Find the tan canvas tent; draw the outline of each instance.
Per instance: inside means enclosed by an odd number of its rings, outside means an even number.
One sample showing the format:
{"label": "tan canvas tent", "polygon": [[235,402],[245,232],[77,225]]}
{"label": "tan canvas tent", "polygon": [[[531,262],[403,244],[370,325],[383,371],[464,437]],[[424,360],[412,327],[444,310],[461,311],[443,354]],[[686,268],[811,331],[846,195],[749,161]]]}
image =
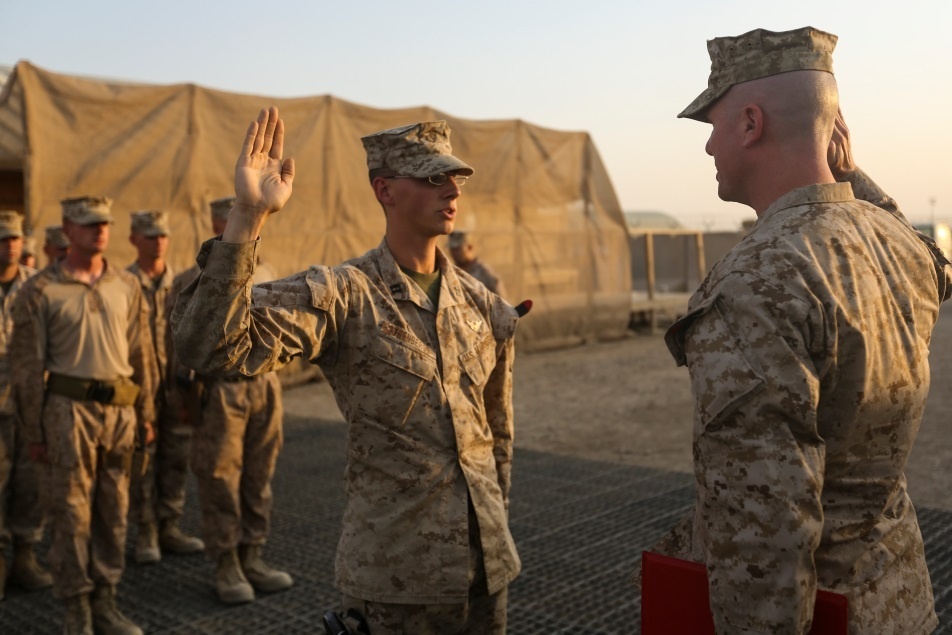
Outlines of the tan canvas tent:
{"label": "tan canvas tent", "polygon": [[248,124],[262,106],[278,105],[287,127],[286,155],[296,158],[297,173],[292,200],[267,226],[261,255],[283,276],[315,263],[335,264],[364,252],[381,242],[385,218],[370,189],[360,137],[377,130],[422,120],[445,119],[450,122],[454,152],[477,169],[460,199],[457,228],[470,231],[482,257],[502,276],[513,303],[531,297],[536,307],[520,326],[522,346],[537,348],[620,335],[628,324],[631,288],[628,237],[619,203],[595,146],[587,133],[554,131],[519,121],[474,121],[459,119],[428,107],[382,110],[350,103],[331,96],[275,99],[223,92],[194,85],[149,85],[97,80],[57,74],[20,61],[6,81],[0,100],[0,203],[24,210],[28,227],[39,229],[60,221],[59,199],[95,193],[113,197],[117,220],[107,257],[123,266],[134,258],[128,240],[129,211],[152,208],[169,210],[173,223],[169,261],[179,270],[191,265],[199,243],[210,235],[208,201],[232,193],[233,163]]}

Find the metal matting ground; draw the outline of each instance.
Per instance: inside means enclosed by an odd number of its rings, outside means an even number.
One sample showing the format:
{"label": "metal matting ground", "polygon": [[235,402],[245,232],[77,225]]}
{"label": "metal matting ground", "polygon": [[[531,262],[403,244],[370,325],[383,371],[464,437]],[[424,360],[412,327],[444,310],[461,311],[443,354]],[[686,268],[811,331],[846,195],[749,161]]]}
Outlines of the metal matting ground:
{"label": "metal matting ground", "polygon": [[[515,455],[510,523],[523,563],[523,572],[510,588],[509,632],[514,635],[588,634],[599,635],[638,633],[640,610],[628,578],[643,551],[688,511],[694,494],[689,474],[605,463],[518,449]],[[120,607],[149,633],[194,635],[322,633],[320,614],[337,604],[338,594],[333,585],[333,563],[343,505],[344,425],[288,417],[285,442],[273,484],[275,501],[271,539],[266,549],[267,559],[292,573],[296,584],[290,591],[258,598],[254,603],[237,607],[220,606],[211,587],[213,565],[201,556],[167,557],[157,565],[137,566],[130,560],[135,530],[130,530],[129,564],[119,591]],[[939,633],[952,633],[952,513],[923,508],[919,512],[940,620]],[[62,606],[49,592],[26,593],[10,588],[0,607],[0,634],[49,634],[61,632]],[[191,532],[199,530],[194,488],[190,486],[188,512],[183,525]]]}

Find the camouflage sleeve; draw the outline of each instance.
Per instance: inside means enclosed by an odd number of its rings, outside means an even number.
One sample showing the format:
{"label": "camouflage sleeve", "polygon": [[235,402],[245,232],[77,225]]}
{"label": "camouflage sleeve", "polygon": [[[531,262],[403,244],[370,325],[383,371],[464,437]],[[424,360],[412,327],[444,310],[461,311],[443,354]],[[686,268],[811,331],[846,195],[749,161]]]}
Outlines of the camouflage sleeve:
{"label": "camouflage sleeve", "polygon": [[344,296],[337,290],[348,286],[326,267],[315,267],[290,277],[251,287],[258,242],[227,243],[214,239],[204,243],[197,258],[202,271],[198,277],[181,291],[171,318],[175,348],[181,362],[203,374],[224,376],[240,374],[250,376],[277,370],[298,356],[314,362],[330,348],[336,345],[336,329],[346,316]]}
{"label": "camouflage sleeve", "polygon": [[46,354],[46,337],[44,300],[40,289],[31,281],[24,285],[17,297],[13,309],[14,325],[9,356],[17,361],[18,370],[12,376],[14,394],[23,436],[27,443],[43,443],[42,414],[45,394],[44,365]]}
{"label": "camouflage sleeve", "polygon": [[868,202],[896,216],[907,226],[917,233],[922,241],[927,245],[932,253],[939,281],[938,293],[940,301],[948,300],[952,295],[952,263],[940,249],[933,238],[924,234],[913,227],[904,216],[895,200],[890,196],[864,172],[857,167],[854,171],[842,175],[841,180],[851,184],[855,198]]}
{"label": "camouflage sleeve", "polygon": [[820,383],[811,358],[810,333],[824,333],[814,308],[770,283],[737,274],[729,277],[718,287],[719,294],[687,330],[685,348],[696,406],[695,437],[695,469],[697,488],[697,508],[694,527],[694,556],[708,565],[711,606],[717,633],[804,633],[812,618],[817,579],[812,555],[819,544],[824,520],[820,497],[823,488],[825,447],[815,425]]}
{"label": "camouflage sleeve", "polygon": [[138,282],[133,280],[131,286],[134,297],[132,301],[128,318],[127,335],[129,346],[129,362],[133,369],[133,380],[140,388],[135,407],[139,423],[156,422],[155,401],[158,384],[158,364],[152,339],[149,315],[150,308]]}
{"label": "camouflage sleeve", "polygon": [[513,368],[515,354],[514,335],[517,317],[514,309],[498,297],[493,296],[492,317],[494,336],[496,340],[497,362],[484,387],[483,397],[488,423],[493,435],[493,451],[496,464],[498,482],[502,493],[505,506],[508,510],[511,481],[511,468],[513,452],[514,422],[512,402]]}
{"label": "camouflage sleeve", "polygon": [[843,175],[840,180],[844,182],[850,183],[855,198],[865,201],[893,214],[902,215],[897,202],[890,196],[874,181],[863,171],[857,167],[856,169]]}

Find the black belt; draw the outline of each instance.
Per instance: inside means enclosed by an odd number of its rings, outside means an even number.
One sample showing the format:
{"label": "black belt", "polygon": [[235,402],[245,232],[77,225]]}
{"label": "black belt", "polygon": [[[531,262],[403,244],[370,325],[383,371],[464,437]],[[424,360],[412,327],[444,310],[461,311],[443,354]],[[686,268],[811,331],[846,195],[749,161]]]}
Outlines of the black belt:
{"label": "black belt", "polygon": [[46,387],[48,392],[81,401],[95,401],[102,404],[124,406],[134,405],[140,389],[133,381],[123,378],[112,381],[89,380],[51,373],[48,379]]}

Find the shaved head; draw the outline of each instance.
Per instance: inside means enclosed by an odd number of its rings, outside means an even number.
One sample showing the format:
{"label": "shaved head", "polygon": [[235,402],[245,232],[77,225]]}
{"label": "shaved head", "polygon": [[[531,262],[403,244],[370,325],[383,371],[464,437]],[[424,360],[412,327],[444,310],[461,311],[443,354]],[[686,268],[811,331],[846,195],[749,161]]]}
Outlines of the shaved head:
{"label": "shaved head", "polygon": [[837,85],[833,75],[823,71],[805,70],[778,74],[733,86],[722,99],[728,100],[730,109],[739,108],[752,103],[759,105],[765,116],[765,134],[774,142],[818,147],[824,150],[829,144],[839,103]]}

